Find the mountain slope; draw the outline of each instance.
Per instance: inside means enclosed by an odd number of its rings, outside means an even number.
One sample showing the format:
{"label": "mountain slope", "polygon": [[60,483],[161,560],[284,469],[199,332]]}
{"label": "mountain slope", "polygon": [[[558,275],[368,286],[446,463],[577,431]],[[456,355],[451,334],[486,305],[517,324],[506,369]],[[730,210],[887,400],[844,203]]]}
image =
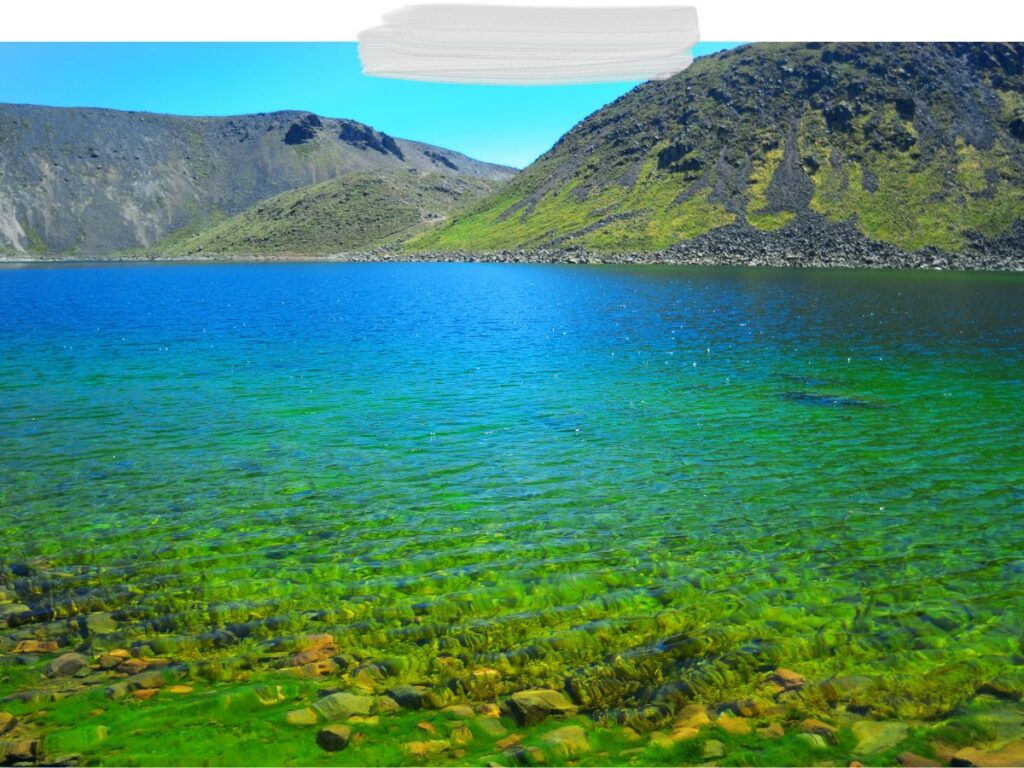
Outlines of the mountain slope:
{"label": "mountain slope", "polygon": [[149,247],[171,233],[239,213],[260,200],[294,188],[307,186],[359,171],[417,171],[491,179],[507,178],[514,170],[473,160],[456,152],[392,137],[354,121],[326,118],[298,111],[228,117],[186,117],[96,109],[76,109],[0,104],[0,252],[100,255],[116,251]]}
{"label": "mountain slope", "polygon": [[196,254],[252,254],[281,253],[324,254],[372,248],[406,238],[419,230],[443,220],[452,210],[484,196],[494,188],[495,182],[471,176],[419,172],[411,170],[349,174],[315,185],[285,192],[257,203],[242,213],[189,236],[172,237],[147,251],[172,256]]}
{"label": "mountain slope", "polygon": [[667,80],[646,83],[579,123],[546,154],[487,199],[444,224],[411,240],[411,250],[581,247],[597,251],[660,251],[716,231],[769,237],[833,231],[839,222],[869,243],[890,244],[905,252],[925,248],[956,252],[1007,234],[1024,214],[1024,44],[755,44],[699,59],[689,69]]}

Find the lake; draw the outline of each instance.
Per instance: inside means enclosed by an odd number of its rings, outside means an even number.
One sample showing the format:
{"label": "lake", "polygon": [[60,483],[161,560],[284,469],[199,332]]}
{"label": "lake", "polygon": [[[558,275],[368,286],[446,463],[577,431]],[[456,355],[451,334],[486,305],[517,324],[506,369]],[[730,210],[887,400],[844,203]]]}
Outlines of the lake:
{"label": "lake", "polygon": [[[3,267],[0,276],[0,699],[45,738],[48,752],[79,752],[87,761],[125,764],[460,761],[509,756],[474,724],[471,744],[418,756],[400,748],[416,730],[400,713],[359,724],[367,739],[331,755],[282,715],[339,688],[377,697],[397,685],[413,685],[431,713],[446,704],[495,702],[527,688],[558,690],[579,712],[571,721],[595,732],[583,762],[640,762],[696,762],[705,740],[626,744],[669,722],[689,703],[762,702],[753,718],[786,723],[785,752],[761,752],[768,762],[850,756],[854,720],[900,723],[909,745],[928,750],[918,729],[977,722],[1024,691],[1024,277],[1015,275],[660,267],[312,263]],[[57,655],[74,651],[93,659],[117,648],[143,660],[136,670],[84,666],[70,675],[46,670]],[[143,697],[104,690],[146,665],[191,690]],[[824,718],[841,729],[837,738],[796,741],[793,716]],[[713,726],[730,762],[741,765],[759,746]],[[545,748],[541,725],[517,722],[515,709],[495,721]],[[780,691],[767,678],[780,666],[807,679],[800,690]],[[975,731],[946,738],[955,748],[979,740]],[[52,640],[57,644],[41,654],[17,643]],[[899,738],[876,755],[891,760]]]}

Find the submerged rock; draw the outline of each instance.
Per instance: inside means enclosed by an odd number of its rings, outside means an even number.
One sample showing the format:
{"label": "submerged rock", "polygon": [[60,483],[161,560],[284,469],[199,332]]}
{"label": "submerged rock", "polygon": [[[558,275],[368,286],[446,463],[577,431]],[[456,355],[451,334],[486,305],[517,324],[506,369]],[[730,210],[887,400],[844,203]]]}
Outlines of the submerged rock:
{"label": "submerged rock", "polygon": [[1024,740],[1018,739],[1008,743],[998,750],[984,751],[971,747],[964,748],[955,753],[951,761],[952,766],[975,766],[979,768],[1010,768],[1014,766],[1024,766]]}
{"label": "submerged rock", "polygon": [[4,734],[13,729],[17,723],[17,719],[9,712],[0,712],[0,735]]}
{"label": "submerged rock", "polygon": [[908,726],[904,723],[896,721],[886,721],[864,720],[853,723],[852,730],[857,740],[855,753],[868,755],[884,751],[895,746],[908,735]]}
{"label": "submerged rock", "polygon": [[699,729],[710,724],[711,719],[705,706],[698,704],[691,704],[685,706],[675,717],[673,724],[676,728],[688,728]]}
{"label": "submerged rock", "polygon": [[752,726],[748,720],[728,714],[724,714],[719,717],[717,723],[722,729],[731,734],[738,735],[748,735],[752,730]]}
{"label": "submerged rock", "polygon": [[40,640],[23,640],[16,645],[13,653],[38,654],[52,653],[58,651],[58,645],[56,641],[52,640],[38,641]]}
{"label": "submerged rock", "polygon": [[327,720],[339,720],[347,718],[353,715],[369,715],[373,705],[373,697],[360,695],[344,692],[340,692],[323,697],[314,704],[313,708],[323,717]]}
{"label": "submerged rock", "polygon": [[805,678],[800,674],[789,669],[780,667],[775,670],[771,677],[771,681],[779,685],[785,690],[798,690],[805,685]]}
{"label": "submerged rock", "polygon": [[555,755],[564,760],[576,759],[590,751],[591,747],[586,731],[579,725],[570,725],[553,730],[542,737],[543,741],[552,745],[552,750]]}
{"label": "submerged rock", "polygon": [[803,733],[810,733],[820,735],[832,743],[836,743],[836,737],[838,730],[836,727],[815,718],[808,718],[799,723],[798,730]]}
{"label": "submerged rock", "polygon": [[424,702],[425,688],[404,684],[387,689],[385,693],[402,707],[408,709],[422,709]]}
{"label": "submerged rock", "polygon": [[317,713],[310,707],[288,711],[285,715],[285,722],[290,725],[297,726],[305,726],[316,725],[319,720]]}
{"label": "submerged rock", "polygon": [[85,656],[81,654],[72,652],[73,653],[66,653],[54,659],[47,665],[45,673],[48,677],[65,677],[72,676],[80,670],[89,666],[90,660]]}
{"label": "submerged rock", "polygon": [[345,725],[336,724],[326,726],[319,731],[316,738],[316,742],[319,747],[325,751],[332,752],[339,751],[345,748],[348,744],[351,738],[351,728]]}
{"label": "submerged rock", "polygon": [[725,754],[725,747],[724,743],[718,740],[711,739],[705,742],[702,747],[702,756],[706,759],[715,759],[723,757]]}
{"label": "submerged rock", "polygon": [[6,765],[24,762],[35,762],[39,754],[39,741],[34,739],[17,739],[15,740],[0,740],[0,764]]}
{"label": "submerged rock", "polygon": [[576,713],[576,707],[560,692],[548,689],[534,689],[513,693],[509,701],[509,705],[513,715],[520,724],[525,726],[537,723],[550,716],[564,716]]}
{"label": "submerged rock", "polygon": [[90,614],[82,620],[81,627],[84,635],[107,635],[117,631],[118,627],[117,622],[109,612],[98,612]]}
{"label": "submerged rock", "polygon": [[444,740],[430,740],[428,741],[415,741],[406,743],[402,745],[403,749],[409,756],[417,758],[423,758],[443,753],[447,751],[450,746],[448,741]]}

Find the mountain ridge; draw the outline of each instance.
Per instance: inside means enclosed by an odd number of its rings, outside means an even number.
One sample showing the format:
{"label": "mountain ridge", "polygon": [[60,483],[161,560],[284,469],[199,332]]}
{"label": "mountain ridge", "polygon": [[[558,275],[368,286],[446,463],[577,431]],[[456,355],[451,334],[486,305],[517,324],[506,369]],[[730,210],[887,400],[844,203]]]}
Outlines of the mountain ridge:
{"label": "mountain ridge", "polygon": [[683,258],[700,237],[712,252],[728,255],[730,246],[712,233],[741,230],[783,250],[792,248],[791,228],[821,225],[821,233],[842,223],[867,244],[880,243],[902,252],[981,253],[989,242],[1012,235],[1024,212],[1024,44],[764,43],[752,44],[700,58],[689,69],[669,79],[644,83],[577,124],[547,152],[496,192],[435,230],[417,236],[406,246],[413,251],[541,249],[576,249],[597,254],[656,253]]}
{"label": "mountain ridge", "polygon": [[424,173],[457,174],[494,182],[511,176],[516,170],[479,161],[448,149],[392,136],[356,121],[291,110],[235,116],[196,117],[103,109],[0,104],[0,252],[27,254],[100,255],[148,248],[175,232],[237,214],[257,202],[280,193],[360,171],[416,170]]}

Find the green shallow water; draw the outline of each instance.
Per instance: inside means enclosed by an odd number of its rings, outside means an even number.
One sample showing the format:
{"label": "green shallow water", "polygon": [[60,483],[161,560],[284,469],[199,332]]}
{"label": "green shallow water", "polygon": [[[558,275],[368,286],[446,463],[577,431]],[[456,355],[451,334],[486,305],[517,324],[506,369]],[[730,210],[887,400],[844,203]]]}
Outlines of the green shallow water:
{"label": "green shallow water", "polygon": [[[330,632],[354,670],[371,663],[387,680],[420,683],[456,700],[478,701],[537,686],[566,690],[590,719],[646,726],[693,700],[715,704],[751,694],[775,666],[794,667],[813,681],[862,674],[872,682],[857,704],[870,717],[928,720],[970,705],[979,686],[995,680],[1018,690],[1024,681],[1024,282],[1019,276],[877,272],[535,266],[293,264],[28,268],[0,270],[0,524],[1,646],[13,671],[18,640],[54,638],[66,649],[132,648],[185,663],[190,678],[230,681],[276,669],[307,634]],[[31,686],[19,670],[0,682],[0,696]],[[811,704],[835,705],[827,688],[806,693]],[[84,623],[98,612],[112,618],[97,634]],[[499,670],[500,680],[471,673],[482,667]]]}

